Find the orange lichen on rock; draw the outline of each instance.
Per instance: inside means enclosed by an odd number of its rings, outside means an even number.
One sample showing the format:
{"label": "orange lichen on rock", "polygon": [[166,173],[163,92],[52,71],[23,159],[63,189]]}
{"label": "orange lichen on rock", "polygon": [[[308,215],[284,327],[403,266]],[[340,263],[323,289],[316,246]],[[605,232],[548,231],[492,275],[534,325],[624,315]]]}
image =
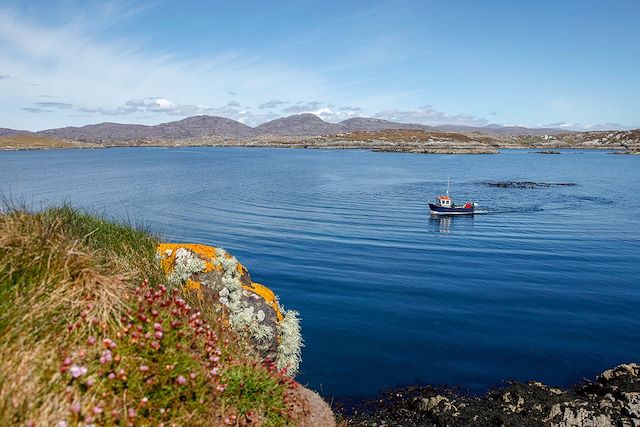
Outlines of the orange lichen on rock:
{"label": "orange lichen on rock", "polygon": [[[173,272],[175,263],[176,251],[181,248],[186,249],[197,255],[201,260],[205,262],[205,268],[202,273],[210,272],[215,270],[222,271],[223,267],[218,263],[212,261],[217,259],[216,247],[209,246],[201,244],[177,243],[162,243],[157,246],[157,251],[161,256],[160,261],[164,272],[168,274]],[[282,321],[284,317],[280,309],[278,302],[274,293],[267,287],[258,283],[252,282],[248,285],[242,285],[243,289],[251,292],[263,298],[268,305],[272,307],[276,314],[278,321]],[[185,288],[197,292],[200,298],[202,294],[201,283],[196,280],[189,278],[185,284]],[[248,276],[248,269],[238,261],[236,268],[241,277]],[[225,256],[231,258],[230,254],[226,253]]]}
{"label": "orange lichen on rock", "polygon": [[221,271],[223,267],[211,261],[216,259],[216,249],[217,248],[201,244],[164,243],[160,243],[157,248],[157,252],[162,255],[161,265],[165,273],[170,273],[173,269],[175,261],[175,255],[177,250],[181,248],[187,249],[196,254],[205,262],[205,266],[204,273],[210,272],[216,270]]}
{"label": "orange lichen on rock", "polygon": [[260,296],[272,307],[276,314],[278,321],[282,321],[284,318],[282,314],[277,300],[275,295],[272,290],[265,286],[258,283],[252,282],[251,285],[243,286],[243,288]]}

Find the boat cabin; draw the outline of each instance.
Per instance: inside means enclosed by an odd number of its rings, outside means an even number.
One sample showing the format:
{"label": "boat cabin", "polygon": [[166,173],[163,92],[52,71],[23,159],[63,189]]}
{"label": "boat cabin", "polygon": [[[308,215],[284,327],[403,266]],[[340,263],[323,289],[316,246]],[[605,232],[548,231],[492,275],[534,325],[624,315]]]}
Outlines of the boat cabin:
{"label": "boat cabin", "polygon": [[437,196],[436,200],[436,204],[439,206],[444,207],[452,207],[453,205],[451,198],[449,196],[441,195],[442,196]]}

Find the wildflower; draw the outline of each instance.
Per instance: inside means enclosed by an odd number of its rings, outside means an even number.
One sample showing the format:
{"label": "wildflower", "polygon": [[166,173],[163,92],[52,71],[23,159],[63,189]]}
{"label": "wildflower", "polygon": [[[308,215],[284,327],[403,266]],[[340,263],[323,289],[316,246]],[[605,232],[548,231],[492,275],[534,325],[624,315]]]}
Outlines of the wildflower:
{"label": "wildflower", "polygon": [[72,378],[77,378],[81,376],[86,374],[88,370],[86,369],[88,368],[80,366],[75,365],[71,366],[70,371]]}
{"label": "wildflower", "polygon": [[180,385],[184,385],[187,381],[181,374],[176,380],[176,382]]}
{"label": "wildflower", "polygon": [[141,400],[140,404],[143,405],[147,403],[148,402],[148,398],[147,397],[143,397]]}
{"label": "wildflower", "polygon": [[71,404],[69,408],[70,412],[76,414],[80,412],[81,408],[80,404],[77,402],[75,402]]}
{"label": "wildflower", "polygon": [[100,364],[104,364],[109,363],[113,360],[111,351],[108,349],[106,349],[102,354],[99,360]]}
{"label": "wildflower", "polygon": [[57,425],[57,427],[66,427],[68,426],[67,422],[63,420],[64,421],[59,421]]}
{"label": "wildflower", "polygon": [[135,418],[136,416],[136,410],[133,408],[129,408],[127,413],[129,418]]}
{"label": "wildflower", "polygon": [[67,366],[71,365],[72,361],[73,360],[69,357],[66,357],[63,362],[64,367],[65,366]]}
{"label": "wildflower", "polygon": [[161,339],[163,335],[163,332],[159,331],[156,331],[154,334],[155,338],[157,339]]}
{"label": "wildflower", "polygon": [[214,368],[212,369],[211,369],[209,373],[210,373],[211,376],[217,376],[219,371],[218,372],[218,368]]}
{"label": "wildflower", "polygon": [[154,326],[154,330],[158,331],[162,331],[163,329],[161,324],[156,322],[153,326]]}
{"label": "wildflower", "polygon": [[219,361],[220,359],[220,357],[218,356],[210,356],[209,359],[211,362],[215,362],[214,363]]}
{"label": "wildflower", "polygon": [[146,365],[141,365],[139,368],[140,371],[143,372],[147,372],[149,369],[150,368]]}
{"label": "wildflower", "polygon": [[95,379],[93,377],[89,377],[86,381],[86,386],[89,387],[93,386],[95,382]]}
{"label": "wildflower", "polygon": [[95,406],[92,411],[95,415],[98,415],[102,413],[103,411],[103,409],[99,406]]}
{"label": "wildflower", "polygon": [[107,348],[114,349],[116,346],[115,342],[108,338],[106,338],[103,340],[103,344],[105,348]]}
{"label": "wildflower", "polygon": [[154,350],[158,350],[160,347],[160,343],[156,341],[154,341],[150,343],[150,345]]}
{"label": "wildflower", "polygon": [[190,372],[190,377],[191,379],[195,379],[197,376],[197,374],[192,372],[191,374]]}
{"label": "wildflower", "polygon": [[216,389],[219,392],[223,392],[225,390],[226,386],[223,384],[221,384],[217,386]]}
{"label": "wildflower", "polygon": [[108,379],[110,380],[114,380],[116,376],[112,371],[110,374],[109,372]]}

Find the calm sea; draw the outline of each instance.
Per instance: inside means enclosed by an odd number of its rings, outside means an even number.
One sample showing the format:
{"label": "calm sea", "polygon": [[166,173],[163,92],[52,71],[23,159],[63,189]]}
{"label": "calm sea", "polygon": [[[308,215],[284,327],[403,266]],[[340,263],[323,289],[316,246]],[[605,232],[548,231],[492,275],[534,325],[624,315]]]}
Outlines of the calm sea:
{"label": "calm sea", "polygon": [[[142,224],[171,241],[197,242],[226,247],[249,268],[254,279],[274,289],[286,307],[300,310],[305,344],[300,380],[328,396],[367,396],[383,388],[413,383],[458,385],[479,392],[506,379],[539,380],[558,385],[567,385],[619,363],[640,361],[640,156],[622,156],[593,151],[564,151],[559,156],[507,150],[498,155],[418,155],[356,151],[208,148],[90,150],[0,152],[0,190],[36,208],[67,201],[84,208]],[[455,201],[475,200],[485,212],[472,217],[430,218],[426,202],[445,190],[448,175]],[[572,182],[575,186],[523,189],[492,188],[481,181],[524,180],[542,182]]]}

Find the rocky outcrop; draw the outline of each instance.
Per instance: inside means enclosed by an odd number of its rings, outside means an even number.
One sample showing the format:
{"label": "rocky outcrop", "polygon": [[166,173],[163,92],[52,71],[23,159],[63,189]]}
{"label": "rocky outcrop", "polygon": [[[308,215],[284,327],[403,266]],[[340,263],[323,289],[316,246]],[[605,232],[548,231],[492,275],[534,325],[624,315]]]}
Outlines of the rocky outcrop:
{"label": "rocky outcrop", "polygon": [[604,372],[594,380],[567,390],[550,387],[538,382],[519,383],[513,382],[502,388],[494,390],[481,397],[472,397],[461,395],[450,389],[437,389],[430,387],[415,387],[389,392],[374,401],[361,404],[347,419],[347,425],[360,426],[536,426],[563,427],[640,427],[640,366],[636,364],[624,364]]}
{"label": "rocky outcrop", "polygon": [[179,244],[163,243],[158,246],[157,251],[160,262],[171,284],[175,286],[182,286],[219,310],[235,331],[249,339],[264,359],[273,360],[279,369],[285,369],[289,375],[295,376],[300,364],[302,341],[297,311],[284,310],[273,292],[268,288],[258,283],[253,282],[247,269],[234,257],[222,249],[200,244]]}

